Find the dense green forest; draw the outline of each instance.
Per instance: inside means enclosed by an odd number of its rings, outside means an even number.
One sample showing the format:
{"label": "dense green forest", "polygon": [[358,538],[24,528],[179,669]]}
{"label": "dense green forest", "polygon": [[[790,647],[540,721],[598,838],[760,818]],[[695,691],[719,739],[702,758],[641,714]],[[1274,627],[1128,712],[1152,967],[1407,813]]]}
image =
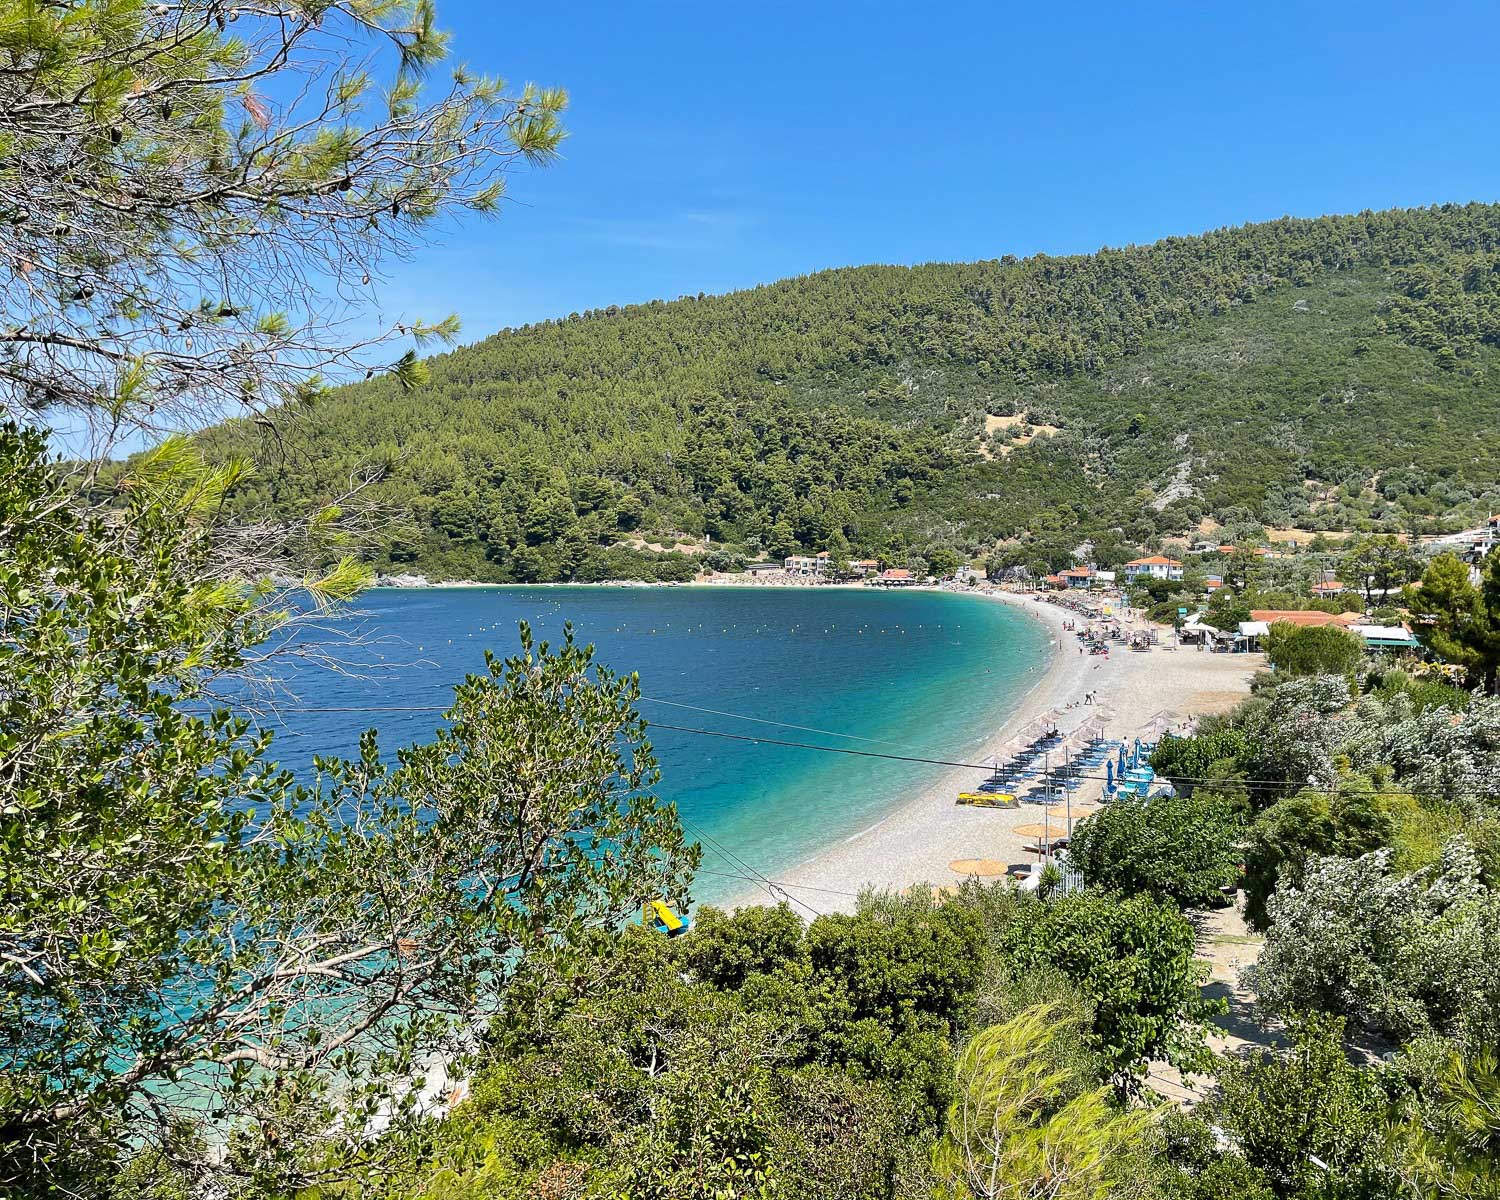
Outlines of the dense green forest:
{"label": "dense green forest", "polygon": [[[641,545],[670,546],[677,536],[749,555],[828,547],[903,559],[943,544],[968,555],[1017,538],[1134,546],[1191,529],[1202,519],[1355,529],[1436,528],[1487,512],[1500,498],[1500,452],[1487,432],[1500,425],[1500,398],[1488,382],[1500,339],[1500,206],[1468,205],[1273,222],[1076,257],[834,270],[733,294],[588,312],[505,332],[429,361],[429,381],[412,389],[389,377],[335,390],[313,405],[238,502],[247,510],[289,512],[336,494],[361,464],[374,463],[385,477],[370,493],[399,517],[375,557],[379,567],[499,580],[544,580],[692,570],[679,556],[642,562]],[[254,441],[257,427],[243,423],[206,435],[215,452]]]}

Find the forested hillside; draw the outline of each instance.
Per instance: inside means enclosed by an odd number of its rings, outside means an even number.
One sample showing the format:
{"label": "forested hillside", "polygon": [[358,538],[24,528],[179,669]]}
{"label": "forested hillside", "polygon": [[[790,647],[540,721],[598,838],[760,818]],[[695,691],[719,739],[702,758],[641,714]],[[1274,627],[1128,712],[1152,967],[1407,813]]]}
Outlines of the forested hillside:
{"label": "forested hillside", "polygon": [[[588,579],[691,571],[683,559],[653,559],[638,548],[684,538],[749,555],[828,547],[900,560],[942,546],[975,555],[1007,542],[1054,562],[1087,536],[1111,556],[1215,518],[1231,527],[1263,521],[1315,528],[1440,528],[1500,507],[1500,392],[1490,379],[1500,344],[1500,206],[1469,205],[1274,222],[1077,257],[833,270],[736,293],[589,312],[502,333],[431,360],[429,382],[406,392],[391,378],[341,388],[320,399],[237,502],[248,510],[293,511],[337,493],[364,462],[385,472],[372,494],[401,515],[376,557],[381,568],[496,580]],[[255,426],[230,424],[204,435],[214,453],[255,443]]]}

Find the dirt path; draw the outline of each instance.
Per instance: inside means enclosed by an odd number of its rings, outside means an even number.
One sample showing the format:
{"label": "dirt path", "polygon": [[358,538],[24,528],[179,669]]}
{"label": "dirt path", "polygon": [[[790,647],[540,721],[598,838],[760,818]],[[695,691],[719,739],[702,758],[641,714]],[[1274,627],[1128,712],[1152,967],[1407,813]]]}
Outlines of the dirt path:
{"label": "dirt path", "polygon": [[[1263,1025],[1254,1007],[1254,997],[1242,978],[1244,969],[1257,961],[1264,939],[1250,931],[1245,923],[1240,898],[1234,906],[1199,914],[1194,921],[1198,931],[1197,962],[1209,971],[1201,990],[1204,996],[1226,1000],[1229,1011],[1215,1018],[1207,1042],[1215,1055],[1241,1055],[1284,1046],[1286,1041],[1278,1027]],[[1164,1098],[1188,1110],[1213,1089],[1213,1081],[1198,1075],[1186,1081],[1178,1070],[1163,1062],[1152,1063],[1146,1080]]]}

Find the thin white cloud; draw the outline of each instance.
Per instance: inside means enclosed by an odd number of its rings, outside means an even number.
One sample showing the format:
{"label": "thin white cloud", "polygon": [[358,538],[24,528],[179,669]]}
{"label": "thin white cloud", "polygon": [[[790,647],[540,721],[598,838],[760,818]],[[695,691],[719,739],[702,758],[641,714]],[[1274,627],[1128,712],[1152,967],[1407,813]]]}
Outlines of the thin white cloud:
{"label": "thin white cloud", "polygon": [[700,253],[726,249],[745,231],[759,224],[759,217],[741,210],[685,210],[662,216],[637,219],[587,217],[571,217],[568,223],[578,236],[610,245],[679,253]]}

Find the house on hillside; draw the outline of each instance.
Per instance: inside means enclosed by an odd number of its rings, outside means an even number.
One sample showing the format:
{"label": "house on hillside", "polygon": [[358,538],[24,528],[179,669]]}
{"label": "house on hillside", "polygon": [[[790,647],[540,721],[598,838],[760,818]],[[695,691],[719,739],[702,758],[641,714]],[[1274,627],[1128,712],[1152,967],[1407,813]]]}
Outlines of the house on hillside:
{"label": "house on hillside", "polygon": [[1087,589],[1094,586],[1096,572],[1091,567],[1084,566],[1068,568],[1058,572],[1058,576],[1067,588],[1074,589]]}
{"label": "house on hillside", "polygon": [[849,568],[850,574],[858,578],[864,578],[879,572],[879,561],[874,559],[850,561]]}
{"label": "house on hillside", "polygon": [[1491,516],[1483,526],[1439,537],[1427,542],[1427,549],[1434,553],[1450,553],[1476,567],[1493,551],[1500,546],[1500,516]]}
{"label": "house on hillside", "polygon": [[1129,561],[1122,567],[1127,579],[1134,580],[1145,578],[1178,581],[1183,578],[1183,566],[1181,562],[1161,555],[1155,555]]}
{"label": "house on hillside", "polygon": [[1312,585],[1311,591],[1315,598],[1325,598],[1343,594],[1346,590],[1346,586],[1342,581],[1335,579],[1326,579]]}

